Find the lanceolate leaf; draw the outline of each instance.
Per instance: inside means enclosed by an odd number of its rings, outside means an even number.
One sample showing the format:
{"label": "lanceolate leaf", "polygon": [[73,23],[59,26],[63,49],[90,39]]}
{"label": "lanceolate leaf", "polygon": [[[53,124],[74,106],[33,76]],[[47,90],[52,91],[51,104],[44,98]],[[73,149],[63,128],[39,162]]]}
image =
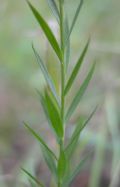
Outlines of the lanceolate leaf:
{"label": "lanceolate leaf", "polygon": [[44,33],[49,41],[52,47],[56,53],[60,61],[61,61],[62,57],[60,48],[56,39],[52,31],[44,19],[40,14],[32,5],[29,1],[27,1],[29,6],[33,13],[36,19],[37,20],[41,27],[44,32]]}
{"label": "lanceolate leaf", "polygon": [[[67,70],[70,58],[70,39],[69,37],[67,44],[65,48],[66,53],[64,54],[66,54],[65,59],[65,68],[67,72]],[[65,24],[64,28],[65,26],[64,33],[64,39],[65,41],[69,32],[69,25],[67,15],[66,16],[65,21],[64,26]]]}
{"label": "lanceolate leaf", "polygon": [[[85,121],[83,124],[79,123],[78,124],[75,129],[73,134],[71,138],[71,142],[73,142],[77,136],[78,139],[79,137],[79,136],[84,127],[85,127],[92,117],[96,111],[97,107],[95,107],[95,108],[89,116]],[[70,146],[70,145],[69,144],[69,146]]]}
{"label": "lanceolate leaf", "polygon": [[26,123],[24,123],[25,126],[29,131],[40,143],[46,152],[50,155],[56,160],[57,160],[57,159],[55,155],[49,148],[44,141],[40,136],[41,135],[39,135]]}
{"label": "lanceolate leaf", "polygon": [[50,76],[47,70],[47,69],[44,64],[40,56],[35,49],[33,45],[32,46],[33,50],[36,58],[37,59],[37,63],[38,63],[40,67],[46,81],[51,90],[52,93],[56,99],[56,100],[58,103],[59,105],[59,99],[57,95],[55,87],[51,77]]}
{"label": "lanceolate leaf", "polygon": [[47,103],[45,103],[47,107],[46,107],[47,109],[49,118],[51,122],[52,127],[56,134],[58,138],[59,141],[62,137],[63,139],[63,129],[62,122],[60,117],[60,113],[59,112],[55,106],[55,105],[51,99],[48,93],[46,93],[45,96],[45,102]]}
{"label": "lanceolate leaf", "polygon": [[66,157],[63,149],[62,151],[61,149],[60,153],[60,157],[58,161],[58,174],[59,180],[62,180],[65,174],[66,170],[66,166],[67,162]]}
{"label": "lanceolate leaf", "polygon": [[37,179],[31,174],[26,170],[23,168],[21,168],[23,171],[25,173],[29,176],[31,180],[32,180],[40,187],[44,187],[44,185],[40,182],[39,181],[38,179]]}
{"label": "lanceolate leaf", "polygon": [[77,107],[82,97],[88,86],[93,74],[95,67],[95,63],[94,63],[87,76],[83,83],[78,91],[71,104],[68,110],[66,117],[66,120],[67,122]]}
{"label": "lanceolate leaf", "polygon": [[42,152],[45,160],[47,164],[49,169],[50,169],[56,180],[57,180],[57,170],[56,165],[51,154],[52,153],[46,152],[46,151],[44,147],[42,145]]}
{"label": "lanceolate leaf", "polygon": [[67,15],[65,15],[64,24],[64,40],[65,40],[69,32],[69,24]]}
{"label": "lanceolate leaf", "polygon": [[[71,137],[70,141],[65,150],[65,154],[66,154],[68,159],[72,159],[71,158],[74,153],[75,148],[76,149],[78,142],[80,134],[80,132],[78,132],[78,137],[77,135],[74,139],[72,138]],[[81,124],[81,122],[77,124],[82,125],[81,126],[82,128],[83,126],[83,124]],[[77,126],[78,126],[79,125],[77,125]]]}
{"label": "lanceolate leaf", "polygon": [[46,103],[45,98],[40,92],[39,90],[36,90],[38,94],[40,97],[40,101],[43,108],[43,110],[48,121],[48,122],[50,126],[51,124],[49,117]]}
{"label": "lanceolate leaf", "polygon": [[66,95],[70,89],[79,71],[83,61],[88,48],[89,42],[90,41],[88,41],[82,53],[75,66],[69,79],[66,86],[64,93],[64,95]]}
{"label": "lanceolate leaf", "polygon": [[78,6],[74,17],[69,31],[68,35],[66,39],[66,45],[69,39],[71,34],[76,22],[80,11],[83,3],[83,0],[80,0],[80,2]]}
{"label": "lanceolate leaf", "polygon": [[[42,105],[43,109],[47,119],[50,126],[54,132],[59,143],[60,140],[60,136],[59,138],[58,134],[55,129],[54,127],[55,125],[57,129],[59,128],[58,123],[62,124],[61,123],[61,121],[60,116],[58,110],[59,109],[55,106],[54,102],[50,99],[52,104],[51,107],[52,108],[53,105],[54,107],[56,112],[55,115],[54,114],[51,120],[51,115],[52,111],[49,111],[52,109],[49,108],[48,107],[49,103],[48,105],[45,95],[44,97],[37,89],[37,91],[40,97],[40,101]],[[57,112],[57,118],[56,119],[59,119],[57,122],[56,124],[56,120],[52,123],[52,122],[54,119]],[[61,128],[61,126],[59,130],[57,130],[58,132]]]}
{"label": "lanceolate leaf", "polygon": [[66,180],[64,182],[62,187],[67,187],[72,183],[75,178],[76,176],[77,178],[77,176],[83,168],[83,167],[89,156],[89,154],[81,161],[80,162],[76,168],[68,178],[66,178]]}
{"label": "lanceolate leaf", "polygon": [[57,159],[54,153],[50,150],[46,144],[40,136],[41,135],[39,135],[31,128],[25,123],[24,123],[26,128],[30,131],[33,136],[40,142],[43,155],[46,162],[49,168],[54,175],[56,179],[57,177],[57,171],[55,162]]}
{"label": "lanceolate leaf", "polygon": [[69,143],[66,148],[65,151],[66,156],[67,154],[67,158],[71,158],[72,154],[73,154],[79,140],[80,134],[84,128],[88,123],[96,111],[97,107],[95,107],[95,108],[86,120],[82,123],[80,122],[82,121],[78,122],[78,123],[74,131]]}
{"label": "lanceolate leaf", "polygon": [[56,4],[54,0],[47,0],[48,3],[50,8],[51,8],[52,11],[58,22],[59,24],[60,20],[60,15]]}

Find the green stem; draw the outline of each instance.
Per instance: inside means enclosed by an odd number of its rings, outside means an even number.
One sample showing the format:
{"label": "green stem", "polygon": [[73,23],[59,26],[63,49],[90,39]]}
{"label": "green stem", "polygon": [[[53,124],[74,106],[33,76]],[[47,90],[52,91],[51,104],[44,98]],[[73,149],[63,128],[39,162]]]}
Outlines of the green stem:
{"label": "green stem", "polygon": [[[65,80],[65,74],[64,59],[64,25],[63,20],[64,22],[64,18],[63,13],[64,15],[63,8],[63,0],[59,0],[60,16],[60,32],[61,48],[62,57],[61,64],[61,117],[63,128],[64,126],[64,114],[65,100],[64,96]],[[59,158],[61,154],[61,150],[63,149],[64,143],[64,135],[63,138],[60,143]],[[62,183],[61,179],[58,179],[58,187],[61,187],[62,185]]]}
{"label": "green stem", "polygon": [[64,66],[65,65],[61,64],[61,117],[63,126],[64,128],[64,107],[65,101],[64,94],[65,80]]}
{"label": "green stem", "polygon": [[[64,22],[63,18],[64,19],[63,13],[64,15],[63,8],[63,0],[59,0],[60,14],[60,35],[61,43],[61,47],[62,53],[64,53],[64,27],[63,20]],[[65,55],[63,55],[63,56],[64,56]],[[62,58],[62,60],[63,60],[63,59]]]}
{"label": "green stem", "polygon": [[64,94],[65,80],[65,75],[64,60],[64,25],[63,20],[64,22],[63,17],[63,0],[59,0],[60,6],[60,31],[61,45],[62,58],[61,65],[61,117],[63,125],[64,127],[64,102],[65,104],[64,99]]}

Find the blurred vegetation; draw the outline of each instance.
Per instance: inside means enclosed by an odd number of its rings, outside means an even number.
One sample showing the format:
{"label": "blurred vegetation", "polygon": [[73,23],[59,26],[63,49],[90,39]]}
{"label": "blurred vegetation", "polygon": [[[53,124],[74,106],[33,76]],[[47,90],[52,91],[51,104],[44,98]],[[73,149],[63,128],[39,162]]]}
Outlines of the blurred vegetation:
{"label": "blurred vegetation", "polygon": [[[56,61],[53,52],[31,13],[25,1],[7,0],[1,0],[0,3],[0,186],[6,187],[8,180],[15,181],[7,186],[17,187],[18,182],[15,182],[17,175],[19,180],[24,180],[24,176],[20,171],[20,166],[25,163],[29,168],[36,168],[38,176],[40,172],[43,178],[50,177],[49,173],[45,173],[46,167],[41,164],[42,157],[40,156],[35,159],[35,155],[39,153],[39,150],[32,138],[25,130],[22,123],[25,120],[30,122],[37,129],[42,131],[44,136],[50,141],[50,145],[55,148],[54,140],[51,135],[47,126],[35,89],[36,88],[42,89],[45,82],[40,70],[35,61],[31,46],[33,41],[45,60],[50,72],[54,72],[54,79],[58,90],[59,88],[59,76],[57,69]],[[82,50],[89,36],[91,35],[91,44],[86,59],[86,66],[83,70],[83,77],[78,77],[75,89],[71,92],[70,99],[78,85],[84,77],[84,73],[95,58],[97,61],[97,66],[94,78],[86,94],[81,103],[80,107],[76,113],[75,118],[71,120],[71,124],[75,122],[79,115],[82,117],[87,116],[91,107],[97,103],[100,103],[100,108],[83,134],[77,152],[79,160],[79,153],[83,151],[85,145],[94,146],[94,153],[93,165],[88,168],[91,174],[89,182],[89,187],[118,187],[120,167],[120,98],[120,24],[119,20],[120,14],[120,0],[85,0],[84,4],[72,36],[72,46],[71,53],[75,55],[71,62],[69,72],[71,72],[74,63],[79,54],[79,48]],[[31,0],[46,18],[57,36],[58,29],[45,0]],[[69,8],[68,17],[72,18],[73,12],[77,6],[78,0],[66,0],[66,12]],[[109,181],[105,185],[100,183],[101,179],[106,179],[103,181]],[[85,177],[87,177],[88,170],[85,167]],[[31,145],[35,147],[31,151]],[[76,180],[75,186],[79,185]],[[72,126],[68,134],[72,131]],[[7,177],[6,183],[3,182]]]}

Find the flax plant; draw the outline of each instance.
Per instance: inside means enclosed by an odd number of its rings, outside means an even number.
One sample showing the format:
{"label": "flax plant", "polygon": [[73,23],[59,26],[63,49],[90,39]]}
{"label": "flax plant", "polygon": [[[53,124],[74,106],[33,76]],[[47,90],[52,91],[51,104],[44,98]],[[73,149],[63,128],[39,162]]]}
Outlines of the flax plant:
{"label": "flax plant", "polygon": [[[39,95],[42,106],[49,124],[51,128],[54,133],[59,149],[59,153],[58,155],[51,150],[40,135],[26,123],[24,123],[26,127],[30,132],[37,140],[40,143],[44,158],[55,180],[57,187],[68,187],[79,173],[81,169],[83,164],[87,160],[85,158],[79,162],[75,170],[73,172],[70,168],[71,163],[70,162],[73,154],[78,142],[81,132],[93,115],[96,109],[96,108],[91,112],[87,119],[83,122],[78,121],[72,135],[69,140],[66,146],[65,139],[65,134],[66,126],[77,107],[82,97],[88,86],[93,74],[95,67],[95,62],[92,66],[90,70],[86,76],[85,79],[78,90],[71,103],[67,111],[65,103],[66,98],[71,89],[78,74],[82,64],[89,45],[89,39],[80,55],[77,62],[73,69],[71,74],[67,81],[67,72],[69,64],[70,50],[70,37],[83,4],[83,0],[80,0],[72,21],[69,27],[69,21],[67,17],[67,13],[65,11],[65,0],[46,0],[53,14],[54,15],[59,26],[60,34],[60,41],[57,41],[53,32],[45,20],[37,9],[28,1],[27,2],[34,16],[49,42],[54,51],[55,55],[57,55],[60,64],[61,82],[61,92],[58,96],[55,86],[51,77],[47,69],[45,64],[38,53],[33,45],[32,46],[34,54],[43,74],[47,84],[47,88],[44,89],[44,93],[37,91]],[[44,187],[44,184],[38,180],[35,176],[31,175],[30,172],[25,169],[21,169],[30,177],[31,182],[31,186],[33,185]]]}

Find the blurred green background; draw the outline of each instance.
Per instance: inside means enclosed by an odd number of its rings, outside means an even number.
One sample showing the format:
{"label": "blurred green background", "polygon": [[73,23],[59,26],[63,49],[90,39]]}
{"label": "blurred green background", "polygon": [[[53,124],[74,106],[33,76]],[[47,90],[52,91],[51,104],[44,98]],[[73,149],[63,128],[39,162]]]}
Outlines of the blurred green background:
{"label": "blurred green background", "polygon": [[[47,177],[46,184],[49,184],[50,175],[42,159],[39,147],[34,140],[25,129],[23,125],[23,121],[27,121],[38,130],[40,130],[53,149],[55,148],[55,141],[47,125],[35,88],[42,89],[45,82],[38,66],[35,61],[31,45],[33,42],[47,65],[49,70],[53,76],[57,89],[59,89],[59,67],[56,62],[56,58],[45,37],[35,20],[25,0],[18,1],[14,0],[0,0],[0,187],[16,187],[25,183],[27,186],[27,180],[20,170],[20,166],[24,165],[31,170],[34,169],[37,175],[44,179]],[[80,140],[80,144],[76,153],[77,159],[72,158],[76,163],[80,158],[80,153],[86,148],[90,149],[94,147],[94,153],[89,164],[89,168],[85,168],[81,175],[77,179],[73,186],[90,187],[120,187],[119,177],[120,171],[120,20],[120,0],[85,0],[85,1],[73,32],[71,40],[71,60],[68,75],[69,76],[75,62],[90,35],[91,41],[82,71],[75,84],[68,99],[68,104],[75,93],[76,89],[80,84],[93,61],[96,60],[97,64],[96,70],[92,81],[73,118],[71,119],[70,124],[73,124],[80,116],[84,118],[88,115],[94,106],[99,103],[99,109],[82,135]],[[40,11],[51,26],[56,36],[58,36],[58,27],[56,22],[51,13],[46,0],[30,0]],[[66,4],[66,11],[71,22],[79,0],[65,0]],[[72,125],[69,126],[68,133],[72,131]]]}

